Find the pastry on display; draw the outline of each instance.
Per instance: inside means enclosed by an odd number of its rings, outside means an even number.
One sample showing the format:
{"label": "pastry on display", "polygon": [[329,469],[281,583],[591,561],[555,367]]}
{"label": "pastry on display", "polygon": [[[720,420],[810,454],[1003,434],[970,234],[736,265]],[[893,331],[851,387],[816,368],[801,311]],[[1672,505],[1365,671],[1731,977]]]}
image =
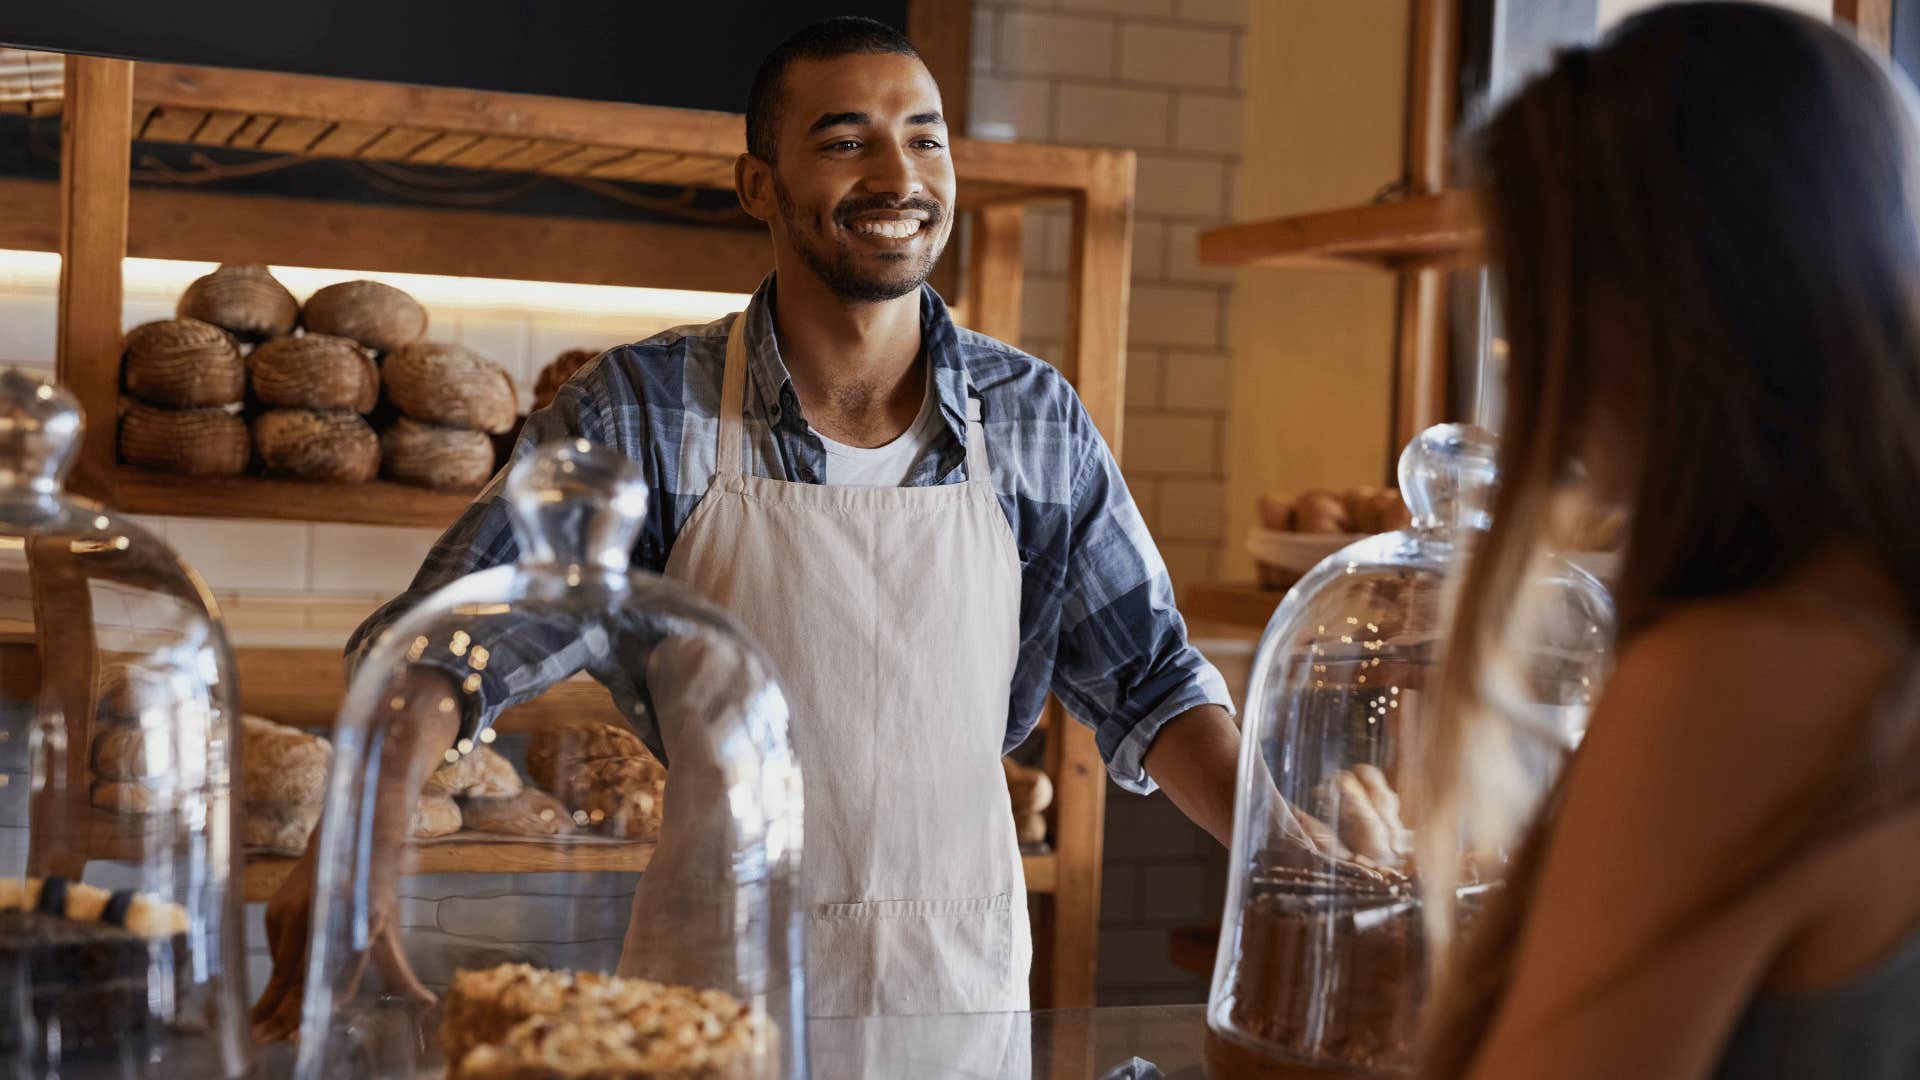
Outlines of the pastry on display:
{"label": "pastry on display", "polygon": [[401,290],[375,281],[357,280],[324,287],[310,296],[303,310],[303,323],[308,332],[349,338],[379,352],[387,352],[418,341],[427,331],[428,313],[414,298]]}
{"label": "pastry on display", "polygon": [[562,836],[575,832],[575,822],[568,809],[552,796],[536,788],[525,788],[516,794],[503,797],[464,797],[458,800],[463,827],[470,830],[521,836]]}
{"label": "pastry on display", "polygon": [[249,810],[302,806],[317,806],[324,801],[327,778],[332,758],[332,746],[327,740],[299,729],[254,716],[242,716],[244,747],[242,785],[244,804]]}
{"label": "pastry on display", "polygon": [[1263,527],[1274,531],[1316,534],[1371,534],[1403,529],[1411,523],[1411,515],[1397,488],[1359,487],[1343,491],[1311,490],[1290,498],[1269,494],[1260,498],[1260,518]]}
{"label": "pastry on display", "polygon": [[437,796],[507,797],[519,794],[524,786],[512,763],[485,744],[475,746],[468,752],[448,751],[453,760],[445,762],[430,773],[422,788],[422,794]]}
{"label": "pastry on display", "polygon": [[147,403],[170,408],[186,409],[237,405],[245,399],[246,369],[235,339],[220,327],[194,319],[183,318],[145,323],[126,333],[122,365],[122,380],[127,392]]}
{"label": "pastry on display", "polygon": [[127,406],[120,420],[119,447],[121,459],[129,464],[156,471],[186,476],[210,477],[239,475],[246,470],[252,449],[245,422],[237,412],[222,408],[168,409],[135,403]]}
{"label": "pastry on display", "polygon": [[184,291],[177,304],[177,316],[200,320],[221,327],[245,341],[259,341],[291,334],[299,322],[300,306],[290,291],[274,277],[266,266],[255,264],[222,264],[215,271],[196,280]]}
{"label": "pastry on display", "polygon": [[597,351],[586,349],[572,349],[563,352],[541,370],[537,378],[533,395],[533,409],[538,410],[551,404],[561,387],[580,369],[600,355]]}
{"label": "pastry on display", "polygon": [[463,819],[459,805],[451,796],[437,795],[425,795],[417,799],[409,824],[409,834],[416,839],[429,839],[449,835],[462,829]]}
{"label": "pastry on display", "polygon": [[528,744],[528,775],[539,785],[553,792],[572,814],[575,823],[626,840],[650,840],[658,837],[667,771],[630,730],[610,723],[549,729],[535,734]]}
{"label": "pastry on display", "polygon": [[273,409],[258,415],[253,424],[254,439],[267,472],[305,481],[357,483],[373,479],[378,473],[380,458],[379,441],[370,425],[357,414],[299,409]]}
{"label": "pastry on display", "polygon": [[1050,778],[1040,769],[1027,767],[1003,757],[1002,761],[1019,843],[1030,846],[1044,843],[1046,836],[1046,823],[1043,813],[1053,802],[1053,787]]}
{"label": "pastry on display", "polygon": [[380,382],[379,370],[361,345],[345,337],[312,333],[283,337],[261,343],[248,357],[246,363],[255,399],[266,406],[358,413],[372,412],[378,401]]}
{"label": "pastry on display", "polygon": [[10,1021],[0,1025],[0,1056],[10,1060],[36,1032],[58,1032],[58,1048],[69,1057],[73,1051],[111,1050],[143,1043],[157,1033],[150,1004],[155,961],[163,961],[177,976],[184,970],[186,914],[183,908],[152,896],[131,891],[115,892],[59,878],[35,879],[0,879],[0,1004]]}
{"label": "pastry on display", "polygon": [[492,437],[483,432],[421,422],[399,415],[381,433],[382,471],[390,479],[403,483],[443,490],[468,491],[484,486],[495,470],[496,448]]}
{"label": "pastry on display", "polygon": [[730,994],[594,973],[545,970],[522,964],[508,964],[484,971],[456,971],[447,997],[441,1035],[451,1080],[735,1080],[761,1075],[761,1065],[772,1056],[777,1035],[765,1019]]}
{"label": "pastry on display", "polygon": [[383,361],[383,377],[389,401],[404,415],[418,421],[481,432],[500,433],[511,430],[518,418],[517,400],[511,378],[504,369],[469,349],[456,344],[420,342],[390,352]]}
{"label": "pastry on display", "polygon": [[241,819],[243,847],[249,852],[285,856],[298,856],[304,853],[320,813],[320,805],[309,808],[296,806],[282,809],[248,810]]}

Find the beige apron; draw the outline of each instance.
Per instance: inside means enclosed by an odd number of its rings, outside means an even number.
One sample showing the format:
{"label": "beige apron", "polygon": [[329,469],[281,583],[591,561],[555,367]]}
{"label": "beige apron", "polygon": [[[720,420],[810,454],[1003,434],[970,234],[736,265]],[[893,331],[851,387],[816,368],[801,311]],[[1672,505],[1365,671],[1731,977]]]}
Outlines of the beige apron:
{"label": "beige apron", "polygon": [[[992,488],[977,403],[969,401],[965,484],[913,488],[833,487],[762,479],[744,469],[745,315],[735,318],[728,342],[718,423],[717,473],[675,544],[666,571],[739,617],[776,662],[791,707],[793,741],[805,782],[803,877],[809,1014],[839,1016],[1025,1010],[1031,950],[1023,875],[1000,756],[1019,641],[1020,563],[1010,527]],[[648,910],[644,876],[635,904],[635,921],[665,914]],[[671,819],[678,776],[669,768],[668,808]],[[630,931],[625,968],[643,932]]]}

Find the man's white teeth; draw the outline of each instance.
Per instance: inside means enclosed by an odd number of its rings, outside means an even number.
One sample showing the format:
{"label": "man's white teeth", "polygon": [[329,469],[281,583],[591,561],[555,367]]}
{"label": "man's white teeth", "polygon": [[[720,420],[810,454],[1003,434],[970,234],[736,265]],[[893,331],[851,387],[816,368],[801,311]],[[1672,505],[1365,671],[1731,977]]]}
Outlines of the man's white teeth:
{"label": "man's white teeth", "polygon": [[911,237],[919,231],[922,223],[916,219],[865,222],[855,225],[856,231],[862,234],[897,239]]}

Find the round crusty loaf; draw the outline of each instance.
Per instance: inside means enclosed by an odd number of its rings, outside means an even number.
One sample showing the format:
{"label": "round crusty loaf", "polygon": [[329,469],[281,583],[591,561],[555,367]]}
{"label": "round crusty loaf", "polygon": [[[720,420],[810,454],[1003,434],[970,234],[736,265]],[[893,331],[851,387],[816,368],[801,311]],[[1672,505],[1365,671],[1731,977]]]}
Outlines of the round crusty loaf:
{"label": "round crusty loaf", "polygon": [[447,490],[472,490],[482,487],[493,473],[495,454],[492,439],[484,432],[424,423],[400,415],[381,435],[383,469],[388,478],[405,483]]}
{"label": "round crusty loaf", "polygon": [[269,406],[363,413],[372,412],[378,400],[379,370],[361,346],[350,338],[318,334],[278,337],[259,345],[246,360],[256,399]]}
{"label": "round crusty loaf", "polygon": [[466,796],[496,798],[509,797],[520,793],[524,786],[513,766],[507,759],[487,746],[481,745],[434,770],[423,785],[422,794],[432,796]]}
{"label": "round crusty loaf", "polygon": [[318,806],[323,802],[333,749],[327,740],[293,727],[243,714],[242,801],[249,814],[270,809],[285,812],[297,807]]}
{"label": "round crusty loaf", "polygon": [[579,369],[597,357],[598,353],[585,349],[572,349],[562,353],[542,369],[535,383],[533,407],[536,410],[547,407],[552,402],[558,391]]}
{"label": "round crusty loaf", "polygon": [[94,780],[90,790],[90,803],[97,808],[118,814],[141,815],[165,812],[172,802],[172,794],[160,786],[158,780],[132,781]]}
{"label": "round crusty loaf", "polygon": [[123,461],[143,468],[189,476],[229,476],[241,474],[247,467],[251,450],[245,422],[238,414],[219,408],[171,410],[131,403],[120,422],[119,449]]}
{"label": "round crusty loaf", "polygon": [[462,824],[461,809],[451,796],[438,796],[423,796],[416,800],[409,827],[411,835],[417,838],[431,838],[445,835],[458,831]]}
{"label": "round crusty loaf", "polygon": [[248,850],[296,857],[302,854],[321,811],[321,804],[314,804],[284,808],[258,809],[250,807],[241,815],[243,846]]}
{"label": "round crusty loaf", "polygon": [[575,831],[575,823],[567,809],[552,796],[535,788],[526,788],[517,794],[506,797],[470,797],[459,800],[463,826],[472,830],[515,835],[538,836],[568,835]]}
{"label": "round crusty loaf", "polygon": [[393,351],[385,357],[383,377],[390,401],[412,419],[495,434],[511,429],[517,419],[517,403],[511,377],[499,366],[460,345],[422,342]]}
{"label": "round crusty loaf", "polygon": [[126,335],[123,360],[123,378],[128,391],[145,402],[177,408],[215,407],[241,403],[245,394],[245,368],[235,339],[219,327],[192,318],[153,321],[136,327]]}
{"label": "round crusty loaf", "polygon": [[138,781],[164,775],[173,770],[172,745],[164,730],[153,730],[139,725],[103,726],[95,732],[92,742],[91,759],[94,776],[100,780],[119,781]]}
{"label": "round crusty loaf", "polygon": [[426,330],[428,322],[427,312],[416,300],[401,290],[375,281],[359,280],[324,287],[310,296],[303,311],[304,326],[313,333],[347,337],[378,351],[392,350],[419,340]]}
{"label": "round crusty loaf", "polygon": [[370,425],[357,414],[294,409],[273,409],[259,415],[254,422],[254,438],[268,472],[303,480],[352,483],[369,481],[377,475],[379,464],[379,442]]}
{"label": "round crusty loaf", "polygon": [[197,319],[221,327],[249,342],[290,334],[299,321],[300,309],[297,300],[270,272],[266,266],[255,264],[222,264],[213,272],[194,281],[181,296],[176,309],[179,317]]}

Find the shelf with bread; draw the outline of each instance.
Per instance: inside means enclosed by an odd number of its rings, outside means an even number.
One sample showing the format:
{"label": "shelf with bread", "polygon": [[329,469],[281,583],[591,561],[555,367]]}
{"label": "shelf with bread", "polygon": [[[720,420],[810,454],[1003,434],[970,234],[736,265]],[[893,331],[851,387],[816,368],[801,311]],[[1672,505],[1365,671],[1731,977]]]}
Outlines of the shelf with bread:
{"label": "shelf with bread", "polygon": [[[261,373],[251,370],[238,405],[227,382],[221,404],[174,406],[145,399],[122,383],[123,260],[130,254],[231,264],[227,275],[281,319],[264,327],[229,330],[244,368],[285,324],[286,303],[250,267],[291,266],[734,292],[749,291],[771,262],[764,238],[741,231],[655,223],[585,221],[454,209],[380,206],[131,187],[129,146],[136,141],[383,163],[405,163],[688,188],[730,189],[745,120],[737,114],[320,77],[66,56],[60,76],[0,100],[0,109],[61,118],[60,182],[0,182],[0,246],[61,253],[58,374],[92,419],[71,486],[120,509],[169,515],[445,526],[469,503],[470,488],[405,485],[385,461],[399,421],[458,426],[395,403],[388,350],[351,332],[333,334],[380,358],[381,402],[368,414],[360,398],[271,406],[260,398]],[[956,306],[973,329],[1017,343],[1021,328],[1023,206],[1038,202],[1071,209],[1065,343],[1051,359],[1064,372],[1116,454],[1120,448],[1135,159],[1131,151],[953,139],[959,211],[972,220]],[[1092,1004],[1106,777],[1090,731],[1049,704],[1044,768],[1056,784],[1048,821],[1053,854],[1028,859],[1029,883],[1043,895],[1036,916],[1036,1002],[1066,1007]],[[196,418],[226,475],[181,475],[164,464],[182,417],[154,415],[155,407],[217,410]],[[295,298],[303,337],[315,333],[313,295]],[[119,416],[141,409],[133,462]],[[319,414],[274,420],[263,445],[261,417],[276,408]],[[355,365],[343,349],[330,349],[344,386]],[[260,680],[243,674],[243,694],[251,697]],[[243,433],[249,464],[234,470]]]}

